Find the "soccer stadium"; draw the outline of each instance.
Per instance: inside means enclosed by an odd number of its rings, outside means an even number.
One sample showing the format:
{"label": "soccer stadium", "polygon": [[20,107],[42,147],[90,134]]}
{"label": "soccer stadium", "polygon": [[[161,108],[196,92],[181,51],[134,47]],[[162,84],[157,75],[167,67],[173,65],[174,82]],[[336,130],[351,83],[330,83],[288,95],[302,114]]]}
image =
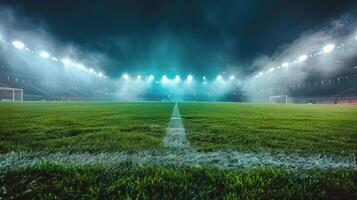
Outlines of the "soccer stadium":
{"label": "soccer stadium", "polygon": [[0,199],[357,199],[357,2],[347,1],[268,0],[178,1],[149,0],[145,1],[21,1],[5,0],[0,2]]}

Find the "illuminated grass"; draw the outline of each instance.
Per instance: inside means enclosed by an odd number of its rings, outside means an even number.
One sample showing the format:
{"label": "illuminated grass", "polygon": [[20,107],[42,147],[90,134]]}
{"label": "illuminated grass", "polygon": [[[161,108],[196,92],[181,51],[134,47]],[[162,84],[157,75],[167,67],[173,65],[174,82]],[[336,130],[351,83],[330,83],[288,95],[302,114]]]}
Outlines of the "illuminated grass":
{"label": "illuminated grass", "polygon": [[[356,153],[356,107],[297,106],[203,103],[183,103],[179,104],[190,143],[200,150],[221,150],[213,152],[197,152],[193,149],[175,150],[162,148],[174,103],[101,103],[89,102],[67,103],[0,103],[0,197],[4,199],[142,199],[325,199],[357,199],[357,175],[355,158],[351,153]],[[343,154],[349,155],[328,155],[324,153]],[[286,154],[275,154],[282,151]]]}
{"label": "illuminated grass", "polygon": [[23,103],[0,103],[0,152],[24,150],[30,151],[43,150],[66,151],[87,151],[91,152],[106,151],[123,151],[121,150],[133,151],[162,148],[162,143],[173,107],[174,103],[154,103],[148,102],[144,103],[92,102],[79,102],[75,103],[67,102],[38,102],[32,103],[27,102]]}
{"label": "illuminated grass", "polygon": [[133,167],[126,163],[110,168],[104,168],[97,166],[83,168],[66,165],[45,164],[17,170],[0,170],[0,196],[5,199],[17,198],[22,199],[116,199],[242,199],[357,199],[357,171],[335,170],[284,170],[268,168],[262,168],[240,171],[210,169],[206,168],[188,168],[154,167]]}
{"label": "illuminated grass", "polygon": [[264,105],[229,103],[188,103],[179,103],[179,106],[188,138],[192,146],[198,150],[211,151],[229,149],[240,151],[270,152],[281,153],[299,153],[348,154],[348,155],[357,153],[357,106],[311,105]]}

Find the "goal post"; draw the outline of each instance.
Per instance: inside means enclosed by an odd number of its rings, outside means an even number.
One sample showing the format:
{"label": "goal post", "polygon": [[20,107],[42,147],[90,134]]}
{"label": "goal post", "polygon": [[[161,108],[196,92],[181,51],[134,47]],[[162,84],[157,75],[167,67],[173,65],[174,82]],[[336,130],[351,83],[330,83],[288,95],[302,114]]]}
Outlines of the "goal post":
{"label": "goal post", "polygon": [[0,101],[23,101],[23,89],[15,88],[4,87],[0,87]]}
{"label": "goal post", "polygon": [[284,104],[288,104],[288,96],[286,95],[280,95],[276,96],[270,96],[269,98],[269,102],[270,104],[277,103]]}

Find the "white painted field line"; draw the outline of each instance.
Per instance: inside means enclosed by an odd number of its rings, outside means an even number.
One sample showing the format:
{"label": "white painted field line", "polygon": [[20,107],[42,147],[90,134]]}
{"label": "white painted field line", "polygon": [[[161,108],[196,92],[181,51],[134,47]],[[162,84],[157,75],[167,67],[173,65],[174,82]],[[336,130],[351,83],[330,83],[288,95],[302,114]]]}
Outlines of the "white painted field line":
{"label": "white painted field line", "polygon": [[165,166],[180,167],[212,167],[222,169],[247,169],[261,167],[270,167],[286,169],[344,169],[357,170],[357,163],[353,156],[331,156],[313,155],[307,156],[261,153],[244,153],[231,151],[203,152],[198,152],[187,150],[169,150],[167,151],[143,151],[135,153],[122,152],[106,153],[63,153],[59,152],[55,153],[43,152],[13,152],[0,155],[0,169],[16,169],[38,165],[47,163],[51,163],[63,165],[88,166],[98,165],[105,166],[116,166],[122,163],[129,163],[133,165]]}
{"label": "white painted field line", "polygon": [[172,113],[166,135],[163,141],[164,147],[168,148],[185,149],[189,149],[190,147],[189,143],[186,137],[186,134],[185,129],[183,125],[182,120],[178,106],[178,103],[176,102]]}

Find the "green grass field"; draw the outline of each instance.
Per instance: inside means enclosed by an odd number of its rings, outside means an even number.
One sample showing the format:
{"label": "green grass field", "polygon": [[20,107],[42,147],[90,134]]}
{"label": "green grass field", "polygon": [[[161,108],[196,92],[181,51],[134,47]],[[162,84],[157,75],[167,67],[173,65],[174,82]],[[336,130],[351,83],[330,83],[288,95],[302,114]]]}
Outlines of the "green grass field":
{"label": "green grass field", "polygon": [[[0,199],[176,199],[357,199],[357,172],[356,167],[352,169],[310,169],[262,167],[232,170],[209,167],[158,166],[138,165],[133,162],[124,163],[107,166],[101,165],[81,166],[49,162],[17,168],[7,167],[6,155],[11,156],[11,151],[44,152],[50,154],[54,152],[64,152],[72,154],[83,153],[117,152],[166,151],[163,142],[169,122],[174,103],[137,102],[133,103],[102,102],[25,102],[23,103],[0,103]],[[357,153],[357,106],[289,105],[264,105],[233,103],[205,103],[181,102],[179,106],[188,139],[192,147],[200,152],[225,151],[234,151],[264,153],[269,152],[273,155],[279,153],[299,155],[320,154],[349,156]]]}
{"label": "green grass field", "polygon": [[110,103],[102,102],[98,103],[86,102],[73,103],[61,102],[35,102],[33,103],[28,102],[24,103],[0,103],[0,152],[7,152],[17,150],[32,150],[79,151],[99,152],[97,151],[133,151],[149,149],[158,149],[162,148],[162,142],[172,110],[173,103]]}
{"label": "green grass field", "polygon": [[231,149],[241,151],[254,151],[282,153],[309,153],[348,154],[357,153],[357,106],[312,105],[264,105],[229,103],[180,103],[180,109],[188,135],[189,140],[197,150],[211,151],[221,149]]}
{"label": "green grass field", "polygon": [[240,171],[233,171],[202,168],[190,168],[134,167],[126,165],[115,166],[111,168],[92,167],[84,168],[48,164],[17,170],[0,171],[0,196],[4,199],[344,199],[357,199],[357,173],[344,170],[331,171],[321,170],[282,170],[269,168]]}

